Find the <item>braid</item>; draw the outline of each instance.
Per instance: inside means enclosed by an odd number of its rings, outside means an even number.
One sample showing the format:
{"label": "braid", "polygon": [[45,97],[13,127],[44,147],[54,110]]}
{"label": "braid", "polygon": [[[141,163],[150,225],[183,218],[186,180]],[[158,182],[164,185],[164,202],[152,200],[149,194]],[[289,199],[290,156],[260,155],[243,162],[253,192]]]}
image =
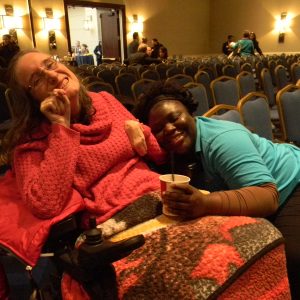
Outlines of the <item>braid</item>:
{"label": "braid", "polygon": [[153,106],[162,101],[167,100],[176,100],[181,102],[187,109],[191,115],[197,108],[198,104],[193,98],[192,94],[187,88],[183,87],[176,82],[171,80],[171,82],[164,84],[160,82],[155,82],[150,85],[145,92],[141,94],[138,100],[138,104],[134,108],[132,112],[140,121],[146,124],[148,123],[149,114]]}

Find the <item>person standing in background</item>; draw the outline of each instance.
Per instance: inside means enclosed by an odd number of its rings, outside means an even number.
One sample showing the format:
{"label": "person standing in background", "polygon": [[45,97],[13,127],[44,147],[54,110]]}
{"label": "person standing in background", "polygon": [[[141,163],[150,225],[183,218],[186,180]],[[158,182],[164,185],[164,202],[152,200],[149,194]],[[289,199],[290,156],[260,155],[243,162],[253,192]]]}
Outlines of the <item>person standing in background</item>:
{"label": "person standing in background", "polygon": [[129,43],[128,47],[128,51],[127,55],[128,57],[132,54],[136,53],[138,51],[139,41],[139,36],[138,32],[134,32],[133,34],[133,38],[132,42]]}
{"label": "person standing in background", "polygon": [[97,46],[96,46],[94,50],[94,54],[96,55],[97,65],[103,64],[102,63],[102,45],[100,40]]}
{"label": "person standing in background", "polygon": [[227,40],[227,41],[223,43],[222,47],[222,51],[226,56],[227,54],[227,56],[231,54],[233,50],[231,45],[233,42],[233,40],[234,36],[232,35],[228,35]]}
{"label": "person standing in background", "polygon": [[254,49],[255,50],[259,53],[259,55],[263,56],[263,53],[260,47],[259,48],[259,43],[256,38],[256,34],[253,32],[251,32],[250,35],[250,39],[251,39],[253,43]]}
{"label": "person standing in background", "polygon": [[8,66],[9,63],[15,54],[17,54],[20,50],[19,46],[17,44],[12,38],[12,36],[8,34],[4,34],[2,37],[2,42],[0,45],[0,56],[4,58],[5,64],[5,66]]}
{"label": "person standing in background", "polygon": [[238,55],[239,55],[242,57],[247,57],[253,55],[254,55],[254,46],[252,41],[250,38],[250,32],[247,30],[245,30],[243,34],[243,38],[237,41],[237,43],[232,47],[234,51],[236,51]]}

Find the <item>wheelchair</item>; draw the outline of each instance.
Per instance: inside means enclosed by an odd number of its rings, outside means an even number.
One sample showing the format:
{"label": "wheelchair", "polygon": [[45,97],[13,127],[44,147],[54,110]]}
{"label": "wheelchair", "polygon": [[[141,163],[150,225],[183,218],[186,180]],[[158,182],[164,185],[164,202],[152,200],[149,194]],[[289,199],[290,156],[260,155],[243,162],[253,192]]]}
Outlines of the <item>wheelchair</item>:
{"label": "wheelchair", "polygon": [[[52,226],[47,242],[44,246],[42,252],[39,262],[44,261],[43,263],[38,263],[36,268],[26,267],[27,276],[28,278],[27,287],[23,294],[22,299],[49,300],[58,300],[62,299],[62,295],[60,287],[63,273],[67,273],[80,284],[88,295],[93,300],[114,300],[118,299],[117,285],[115,271],[112,263],[127,256],[134,250],[143,245],[145,241],[143,235],[139,235],[117,242],[113,242],[103,239],[101,234],[101,230],[96,227],[96,217],[90,217],[89,222],[89,228],[83,232],[80,228],[81,213],[77,213]],[[17,259],[2,249],[1,254],[1,260],[6,273],[9,273],[9,268],[13,265],[12,261]],[[20,299],[20,289],[18,293],[9,287],[12,290],[9,299]],[[38,282],[39,273],[46,273],[40,268],[47,267],[47,275],[42,275],[46,278]],[[10,259],[10,263],[5,263],[6,258]],[[24,269],[24,265],[19,267],[19,271]],[[7,280],[10,286],[11,280]],[[80,242],[77,241],[80,236]]]}

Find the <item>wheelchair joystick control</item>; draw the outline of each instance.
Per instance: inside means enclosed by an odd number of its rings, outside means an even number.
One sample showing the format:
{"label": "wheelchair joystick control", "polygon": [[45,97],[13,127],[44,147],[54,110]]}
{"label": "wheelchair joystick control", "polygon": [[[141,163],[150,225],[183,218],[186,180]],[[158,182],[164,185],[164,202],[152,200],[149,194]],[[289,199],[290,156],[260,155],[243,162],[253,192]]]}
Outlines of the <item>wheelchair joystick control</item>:
{"label": "wheelchair joystick control", "polygon": [[85,239],[84,243],[85,243],[88,245],[96,245],[102,242],[103,242],[102,235],[102,233],[100,229],[97,229],[96,224],[96,218],[94,217],[90,217],[89,222],[89,230],[85,231]]}

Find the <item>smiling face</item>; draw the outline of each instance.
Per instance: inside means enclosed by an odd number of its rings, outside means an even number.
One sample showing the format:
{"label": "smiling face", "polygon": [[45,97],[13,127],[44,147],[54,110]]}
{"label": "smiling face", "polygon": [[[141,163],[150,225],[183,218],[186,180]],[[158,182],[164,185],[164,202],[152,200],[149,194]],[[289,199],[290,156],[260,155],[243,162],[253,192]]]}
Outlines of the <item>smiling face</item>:
{"label": "smiling face", "polygon": [[51,94],[54,89],[63,89],[70,100],[72,117],[78,115],[80,109],[79,100],[79,92],[80,86],[79,81],[73,72],[70,71],[66,66],[51,59],[47,54],[35,52],[30,52],[21,57],[17,63],[16,68],[16,78],[19,84],[25,88],[32,96],[36,101],[41,102]]}
{"label": "smiling face", "polygon": [[177,154],[184,154],[188,153],[194,149],[195,142],[196,136],[196,131],[195,120],[189,113],[185,107],[180,101],[174,100],[164,100],[159,102],[153,106],[149,114],[149,125],[158,142],[162,147],[168,151],[172,151]]}

